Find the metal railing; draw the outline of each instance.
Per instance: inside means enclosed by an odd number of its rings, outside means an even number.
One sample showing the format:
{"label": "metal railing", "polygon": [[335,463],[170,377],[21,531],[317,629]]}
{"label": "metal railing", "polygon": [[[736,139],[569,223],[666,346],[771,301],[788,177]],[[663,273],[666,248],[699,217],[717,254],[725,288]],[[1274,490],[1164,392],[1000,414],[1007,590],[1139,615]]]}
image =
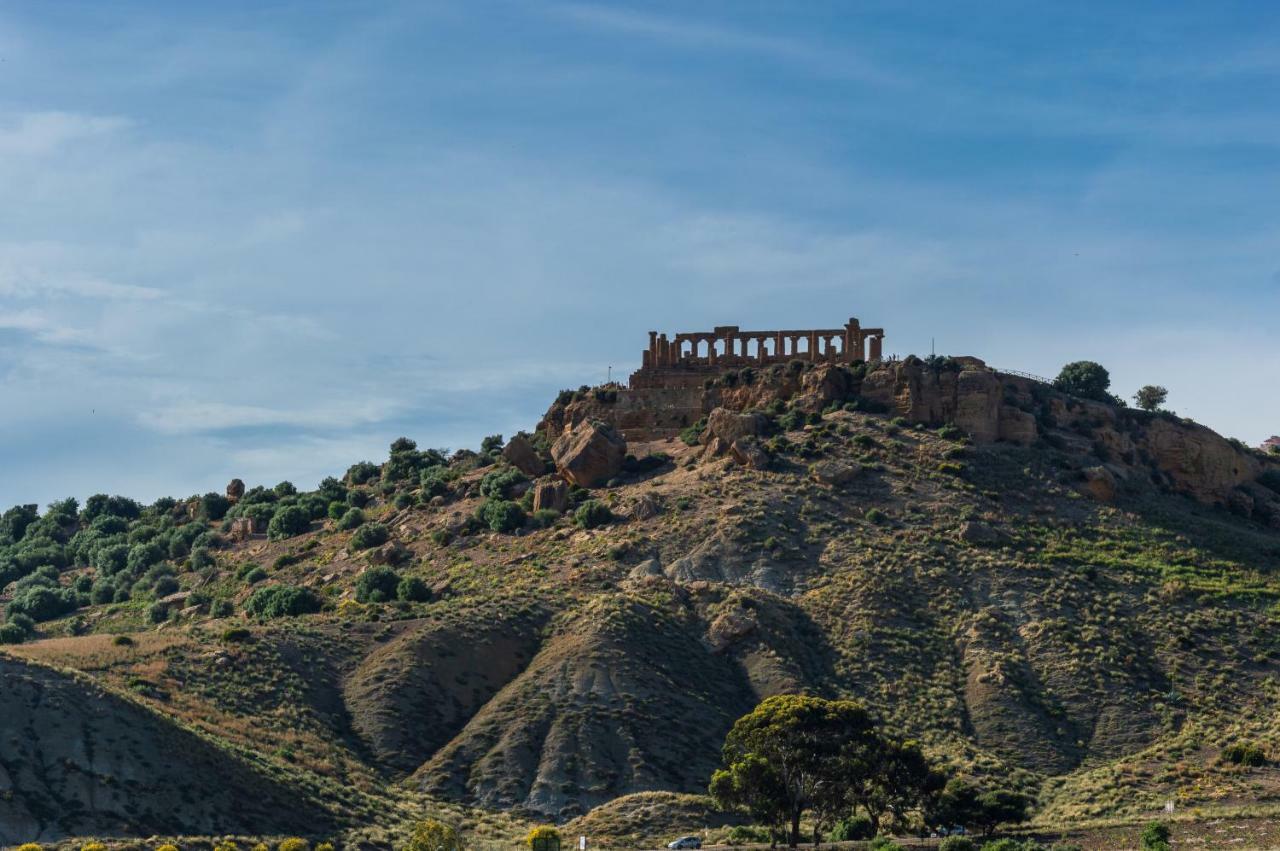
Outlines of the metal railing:
{"label": "metal railing", "polygon": [[1051,386],[1054,384],[1053,380],[1033,374],[1017,370],[1005,369],[997,369],[993,370],[999,374],[1004,374],[1022,378]]}

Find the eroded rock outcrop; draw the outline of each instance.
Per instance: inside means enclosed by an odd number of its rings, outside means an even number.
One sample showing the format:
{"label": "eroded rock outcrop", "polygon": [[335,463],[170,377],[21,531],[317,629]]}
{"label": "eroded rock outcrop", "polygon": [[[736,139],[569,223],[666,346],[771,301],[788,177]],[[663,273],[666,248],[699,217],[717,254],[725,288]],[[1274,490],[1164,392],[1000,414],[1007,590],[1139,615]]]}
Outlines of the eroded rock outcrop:
{"label": "eroded rock outcrop", "polygon": [[505,460],[527,476],[534,477],[541,475],[544,470],[544,464],[530,440],[522,434],[516,434],[507,444],[504,448],[502,454]]}
{"label": "eroded rock outcrop", "polygon": [[585,421],[563,434],[552,447],[551,452],[557,471],[566,481],[586,488],[597,487],[606,483],[621,471],[626,455],[626,442],[610,424],[599,421]]}

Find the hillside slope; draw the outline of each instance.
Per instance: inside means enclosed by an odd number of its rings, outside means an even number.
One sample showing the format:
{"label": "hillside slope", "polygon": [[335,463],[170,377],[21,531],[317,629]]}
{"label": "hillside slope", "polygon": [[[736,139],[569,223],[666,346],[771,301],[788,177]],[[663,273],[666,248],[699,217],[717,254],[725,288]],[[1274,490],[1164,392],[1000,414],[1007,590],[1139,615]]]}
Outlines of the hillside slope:
{"label": "hillside slope", "polygon": [[333,826],[331,817],[277,777],[269,777],[238,757],[129,701],[75,677],[40,666],[0,657],[0,716],[5,722],[0,752],[0,844],[9,845],[70,835],[243,832],[267,821],[283,830],[324,830]]}
{"label": "hillside slope", "polygon": [[[488,498],[530,499],[532,486],[497,457],[462,453],[450,460],[399,441],[385,465],[361,465],[313,494],[251,489],[223,521],[208,518],[209,500],[158,505],[122,524],[134,547],[195,532],[192,553],[171,560],[181,602],[159,607],[141,572],[128,599],[86,606],[38,624],[41,637],[5,651],[15,657],[79,669],[109,688],[134,690],[139,704],[241,748],[299,782],[338,824],[393,823],[407,816],[403,793],[536,819],[568,820],[636,792],[703,792],[730,723],[766,695],[798,691],[863,699],[885,723],[961,773],[1035,792],[1044,823],[1061,823],[1153,812],[1169,799],[1211,811],[1280,795],[1276,768],[1235,766],[1219,758],[1226,744],[1275,741],[1280,663],[1280,559],[1275,464],[1188,422],[1071,398],[970,365],[927,369],[915,361],[852,377],[820,370],[707,390],[719,407],[760,409],[759,455],[739,458],[709,429],[695,446],[669,440],[627,447],[637,459],[597,489],[569,493],[571,505],[593,498],[611,509],[613,520],[593,529],[545,512],[505,533],[474,519]],[[318,505],[310,525],[285,537],[199,538],[255,510]],[[307,589],[320,610],[292,617],[246,617],[256,595],[271,585]],[[608,417],[608,402],[589,393],[553,405],[543,432]],[[95,523],[81,513],[38,528],[68,549]],[[103,582],[92,550],[86,560],[69,554],[62,586]],[[223,799],[199,797],[190,830],[214,829]],[[137,636],[131,651],[98,652],[104,632]],[[245,808],[255,831],[280,832],[292,824]],[[393,574],[386,592],[359,588],[380,572]],[[364,522],[324,519],[359,504]],[[112,829],[134,834],[150,823],[138,819]],[[397,600],[397,580],[422,580]],[[141,712],[131,701],[108,714]]]}

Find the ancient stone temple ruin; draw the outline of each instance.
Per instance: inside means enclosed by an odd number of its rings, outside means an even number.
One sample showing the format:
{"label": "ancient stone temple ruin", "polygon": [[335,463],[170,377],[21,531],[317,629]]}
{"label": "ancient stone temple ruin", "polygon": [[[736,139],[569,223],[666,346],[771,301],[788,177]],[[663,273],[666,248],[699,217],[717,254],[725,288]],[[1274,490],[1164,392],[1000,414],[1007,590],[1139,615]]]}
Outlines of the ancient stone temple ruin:
{"label": "ancient stone temple ruin", "polygon": [[861,327],[858,319],[852,317],[843,328],[802,330],[744,331],[737,326],[719,326],[708,332],[677,333],[673,337],[649,331],[649,347],[642,353],[642,368],[630,376],[631,389],[700,386],[708,374],[741,367],[775,364],[796,360],[814,363],[849,363],[881,359],[884,329]]}

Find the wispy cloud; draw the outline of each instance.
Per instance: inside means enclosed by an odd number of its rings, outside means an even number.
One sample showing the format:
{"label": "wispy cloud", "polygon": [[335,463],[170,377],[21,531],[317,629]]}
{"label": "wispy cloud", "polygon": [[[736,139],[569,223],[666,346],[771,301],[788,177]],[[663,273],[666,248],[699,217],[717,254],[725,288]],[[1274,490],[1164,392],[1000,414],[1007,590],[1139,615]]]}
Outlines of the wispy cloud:
{"label": "wispy cloud", "polygon": [[782,63],[827,77],[859,81],[879,85],[902,85],[903,77],[867,59],[849,46],[839,49],[821,44],[816,39],[804,40],[774,35],[763,35],[720,24],[710,24],[690,18],[676,18],[592,4],[567,3],[548,6],[552,13],[572,22],[595,29],[650,40],[674,47],[702,51],[718,51],[747,54]]}
{"label": "wispy cloud", "polygon": [[0,125],[0,156],[46,156],[73,142],[91,139],[115,133],[129,126],[131,122],[124,117],[91,115],[57,111],[26,112],[11,118],[4,125]]}
{"label": "wispy cloud", "polygon": [[404,403],[386,399],[354,399],[319,405],[294,404],[287,407],[273,407],[210,401],[184,401],[142,411],[138,415],[139,423],[152,430],[165,434],[187,434],[267,427],[289,427],[301,429],[353,428],[383,421],[404,410]]}

